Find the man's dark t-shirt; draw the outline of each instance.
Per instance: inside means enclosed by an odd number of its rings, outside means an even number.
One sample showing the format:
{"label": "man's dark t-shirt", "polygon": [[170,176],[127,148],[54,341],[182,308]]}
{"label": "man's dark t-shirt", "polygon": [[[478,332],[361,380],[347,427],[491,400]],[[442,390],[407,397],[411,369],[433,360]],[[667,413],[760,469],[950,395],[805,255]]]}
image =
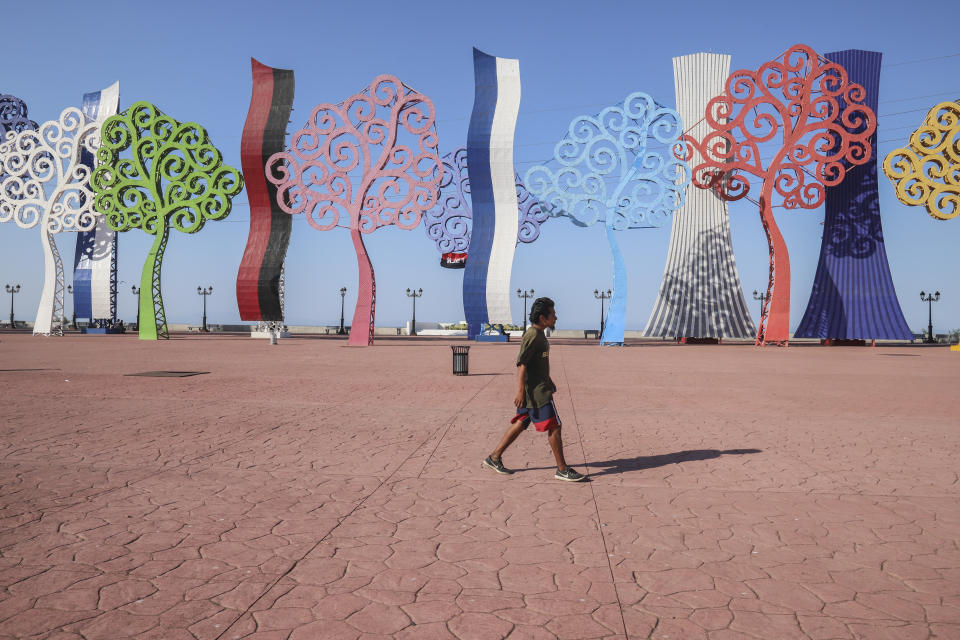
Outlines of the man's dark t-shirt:
{"label": "man's dark t-shirt", "polygon": [[539,408],[550,402],[556,387],[550,377],[549,364],[549,343],[543,332],[532,326],[524,333],[516,363],[520,365],[526,365],[527,373],[525,389],[525,402],[527,408]]}

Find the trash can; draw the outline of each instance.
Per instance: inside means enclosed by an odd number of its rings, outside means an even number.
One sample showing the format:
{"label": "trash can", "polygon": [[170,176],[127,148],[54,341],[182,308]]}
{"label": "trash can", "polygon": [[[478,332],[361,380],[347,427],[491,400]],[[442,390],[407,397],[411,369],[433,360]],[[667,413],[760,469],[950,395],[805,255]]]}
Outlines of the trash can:
{"label": "trash can", "polygon": [[451,346],[453,354],[453,375],[468,375],[469,363],[469,346]]}

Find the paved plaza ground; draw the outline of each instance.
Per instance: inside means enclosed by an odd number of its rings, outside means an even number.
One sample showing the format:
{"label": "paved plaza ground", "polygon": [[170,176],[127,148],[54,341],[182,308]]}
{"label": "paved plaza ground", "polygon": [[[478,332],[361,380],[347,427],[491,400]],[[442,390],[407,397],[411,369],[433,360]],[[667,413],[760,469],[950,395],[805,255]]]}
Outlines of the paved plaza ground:
{"label": "paved plaza ground", "polygon": [[[380,339],[374,348],[350,348],[337,338],[292,338],[275,345],[241,336],[178,336],[168,342],[147,343],[130,336],[44,338],[0,332],[0,637],[68,639],[504,638],[811,639],[960,638],[960,510],[957,465],[960,437],[956,400],[960,355],[942,347],[700,346],[648,343],[618,349],[581,341],[555,341],[551,355],[568,461],[592,480],[578,485],[554,480],[551,454],[543,434],[525,433],[503,459],[517,474],[501,477],[479,465],[507,426],[515,384],[516,344],[472,346],[469,377],[451,376],[451,340],[406,338]],[[128,377],[154,369],[209,372],[189,378]]]}

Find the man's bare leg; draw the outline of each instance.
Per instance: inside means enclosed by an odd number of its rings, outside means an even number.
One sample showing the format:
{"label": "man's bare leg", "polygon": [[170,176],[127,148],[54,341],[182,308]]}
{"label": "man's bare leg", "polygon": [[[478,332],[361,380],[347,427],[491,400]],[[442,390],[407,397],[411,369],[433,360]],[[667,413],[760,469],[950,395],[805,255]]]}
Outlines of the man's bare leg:
{"label": "man's bare leg", "polygon": [[566,469],[567,465],[564,458],[563,447],[561,432],[561,427],[558,427],[551,429],[548,436],[548,440],[555,457],[558,469],[562,471]]}
{"label": "man's bare leg", "polygon": [[504,434],[500,442],[490,455],[491,459],[496,460],[500,460],[503,453],[516,439],[524,429],[524,420],[520,420],[510,426]]}

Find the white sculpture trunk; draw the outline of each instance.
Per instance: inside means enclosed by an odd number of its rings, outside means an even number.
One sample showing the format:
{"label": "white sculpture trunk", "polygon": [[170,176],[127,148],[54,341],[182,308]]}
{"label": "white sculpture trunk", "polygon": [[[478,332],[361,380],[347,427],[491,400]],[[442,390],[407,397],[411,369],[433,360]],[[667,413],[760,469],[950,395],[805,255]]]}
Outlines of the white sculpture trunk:
{"label": "white sculpture trunk", "polygon": [[[645,330],[645,335],[655,337],[752,338],[756,333],[746,305],[733,253],[727,203],[710,191],[690,187],[687,191],[685,203],[673,216],[670,243],[664,274],[657,299]],[[730,55],[698,53],[673,59],[677,108],[687,132],[697,139],[702,139],[711,131],[704,118],[707,101],[722,92],[729,73]],[[692,169],[704,160],[695,152],[689,163]]]}
{"label": "white sculpture trunk", "polygon": [[499,80],[496,109],[492,124],[490,146],[490,164],[495,210],[495,229],[489,261],[486,296],[489,322],[493,324],[512,324],[510,289],[512,268],[517,241],[519,209],[518,204],[514,163],[514,136],[521,95],[519,60],[502,58],[497,58],[497,73]]}

